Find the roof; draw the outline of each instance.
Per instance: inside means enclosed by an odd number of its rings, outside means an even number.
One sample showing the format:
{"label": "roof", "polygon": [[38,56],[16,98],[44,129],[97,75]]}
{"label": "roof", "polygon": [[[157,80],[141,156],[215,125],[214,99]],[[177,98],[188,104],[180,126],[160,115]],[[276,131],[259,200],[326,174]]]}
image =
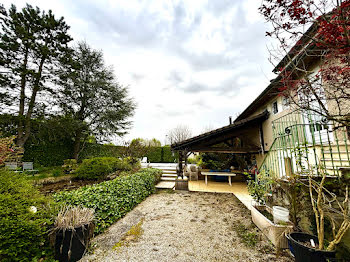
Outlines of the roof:
{"label": "roof", "polygon": [[270,83],[256,99],[238,116],[234,122],[235,123],[241,121],[245,119],[261,106],[271,97],[277,94],[275,93],[278,92],[278,87],[280,83],[281,77],[282,76],[278,76],[270,82]]}
{"label": "roof", "polygon": [[285,68],[289,63],[290,60],[293,59],[298,58],[305,46],[307,46],[314,35],[318,26],[317,27],[317,23],[313,23],[303,35],[299,40],[290,50],[284,57],[277,65],[273,70],[274,74],[279,72],[281,68]]}
{"label": "roof", "polygon": [[268,111],[264,111],[264,112],[254,116],[235,122],[232,124],[213,130],[202,134],[177,143],[172,144],[171,146],[172,150],[182,150],[192,146],[199,143],[200,142],[214,138],[222,136],[240,128],[244,127],[248,125],[259,123],[267,119],[269,114]]}

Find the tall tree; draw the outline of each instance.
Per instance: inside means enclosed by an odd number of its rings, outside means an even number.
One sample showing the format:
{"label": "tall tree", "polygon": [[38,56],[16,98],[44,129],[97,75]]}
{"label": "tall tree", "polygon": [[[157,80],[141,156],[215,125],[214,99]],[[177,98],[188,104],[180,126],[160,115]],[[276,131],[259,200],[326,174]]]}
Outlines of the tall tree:
{"label": "tall tree", "polygon": [[129,119],[133,114],[135,109],[135,105],[132,99],[128,97],[128,90],[117,82],[112,68],[106,66],[104,61],[102,52],[91,48],[84,42],[79,42],[75,48],[71,61],[62,67],[59,71],[60,78],[59,83],[62,87],[59,97],[59,105],[62,109],[63,113],[72,117],[76,122],[77,127],[74,138],[75,145],[74,150],[74,157],[77,159],[83,143],[89,135],[93,135],[100,141],[107,140],[115,135],[121,136],[125,134],[131,123]]}
{"label": "tall tree", "polygon": [[277,39],[278,46],[271,53],[271,62],[277,60],[276,71],[281,77],[280,81],[281,85],[280,92],[289,98],[290,103],[300,111],[310,111],[326,119],[335,121],[339,127],[344,126],[349,126],[350,122],[350,8],[350,1],[332,0],[313,1],[309,0],[302,1],[298,0],[282,0],[278,1],[264,0],[259,10],[273,28],[266,35]]}
{"label": "tall tree", "polygon": [[3,7],[0,8],[0,23],[1,27],[0,44],[0,109],[4,112],[17,114],[19,120],[17,130],[17,145],[23,146],[30,136],[31,130],[31,119],[38,112],[43,110],[49,101],[49,95],[53,93],[54,89],[51,81],[55,75],[53,73],[53,69],[57,67],[61,59],[65,59],[70,50],[68,44],[72,39],[68,33],[69,28],[62,17],[57,20],[50,9],[47,13],[37,8],[28,5],[19,12],[13,4],[8,11]]}

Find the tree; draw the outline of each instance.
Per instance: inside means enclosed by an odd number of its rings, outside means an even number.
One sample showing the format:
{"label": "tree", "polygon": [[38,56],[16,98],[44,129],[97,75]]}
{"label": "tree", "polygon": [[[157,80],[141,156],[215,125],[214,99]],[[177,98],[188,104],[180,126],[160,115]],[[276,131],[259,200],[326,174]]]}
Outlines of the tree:
{"label": "tree", "polygon": [[170,143],[171,144],[180,142],[190,138],[192,135],[192,133],[189,127],[185,125],[178,125],[178,126],[168,131],[168,132],[166,135],[167,139]]}
{"label": "tree", "polygon": [[0,20],[2,33],[0,37],[0,108],[3,112],[16,114],[19,120],[17,128],[17,145],[23,147],[31,133],[31,120],[35,115],[40,114],[45,111],[47,103],[49,103],[49,97],[54,91],[54,85],[51,83],[55,75],[53,70],[57,67],[61,60],[69,56],[70,51],[68,44],[72,39],[68,33],[69,27],[65,22],[63,17],[57,20],[50,9],[47,13],[28,5],[19,12],[13,4],[7,12],[3,6],[0,7]]}
{"label": "tree", "polygon": [[131,123],[128,119],[132,116],[135,109],[135,105],[132,99],[128,97],[128,90],[117,82],[112,68],[106,66],[104,61],[102,52],[91,48],[85,42],[81,42],[74,48],[74,52],[70,61],[59,69],[59,79],[58,84],[62,86],[58,98],[60,108],[62,109],[62,113],[74,119],[76,123],[76,130],[74,136],[74,158],[77,159],[80,152],[84,143],[90,134],[95,136],[98,141],[105,141],[115,135],[121,136],[125,134]]}
{"label": "tree", "polygon": [[305,112],[310,111],[326,120],[332,120],[336,122],[338,127],[349,126],[350,122],[350,58],[349,54],[350,48],[350,29],[349,25],[350,15],[350,1],[332,0],[313,1],[287,0],[276,1],[264,0],[260,11],[273,28],[266,34],[278,40],[278,48],[271,51],[271,63],[277,58],[279,62],[274,69],[279,73],[280,93],[285,96],[296,109]]}

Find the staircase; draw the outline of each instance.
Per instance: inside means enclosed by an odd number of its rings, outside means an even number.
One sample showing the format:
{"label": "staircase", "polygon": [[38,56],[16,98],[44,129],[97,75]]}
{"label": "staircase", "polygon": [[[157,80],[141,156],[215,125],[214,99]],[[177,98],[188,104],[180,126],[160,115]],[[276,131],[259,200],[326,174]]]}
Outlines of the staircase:
{"label": "staircase", "polygon": [[177,176],[176,169],[177,164],[175,163],[142,163],[142,168],[150,167],[153,168],[159,169],[163,171],[162,175],[161,180],[156,187],[156,188],[161,189],[173,189],[175,186],[175,181]]}
{"label": "staircase", "polygon": [[330,175],[340,175],[340,168],[345,168],[350,169],[350,146],[344,143],[343,143],[336,145],[332,145],[324,148],[323,155],[322,159],[321,157],[321,162],[325,168],[326,172]]}

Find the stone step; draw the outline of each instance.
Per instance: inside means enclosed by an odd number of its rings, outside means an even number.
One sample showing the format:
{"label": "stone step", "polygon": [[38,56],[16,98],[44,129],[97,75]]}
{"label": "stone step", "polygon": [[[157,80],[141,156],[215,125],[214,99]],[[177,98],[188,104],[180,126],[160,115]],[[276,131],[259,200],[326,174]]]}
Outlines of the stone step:
{"label": "stone step", "polygon": [[161,177],[161,181],[175,181],[176,179],[176,177]]}
{"label": "stone step", "polygon": [[176,172],[175,174],[164,174],[163,172],[162,177],[177,177],[177,176]]}
{"label": "stone step", "polygon": [[159,182],[156,186],[157,189],[174,189],[175,185],[175,182],[167,181],[163,181]]}
{"label": "stone step", "polygon": [[334,155],[336,156],[333,156],[333,160],[332,158],[325,158],[322,160],[321,161],[322,164],[324,160],[327,164],[327,162],[333,162],[331,161],[338,162],[342,162],[349,163],[349,160],[346,158],[343,159],[342,157],[340,160],[338,155]]}
{"label": "stone step", "polygon": [[163,174],[177,174],[177,172],[175,171],[163,171]]}

